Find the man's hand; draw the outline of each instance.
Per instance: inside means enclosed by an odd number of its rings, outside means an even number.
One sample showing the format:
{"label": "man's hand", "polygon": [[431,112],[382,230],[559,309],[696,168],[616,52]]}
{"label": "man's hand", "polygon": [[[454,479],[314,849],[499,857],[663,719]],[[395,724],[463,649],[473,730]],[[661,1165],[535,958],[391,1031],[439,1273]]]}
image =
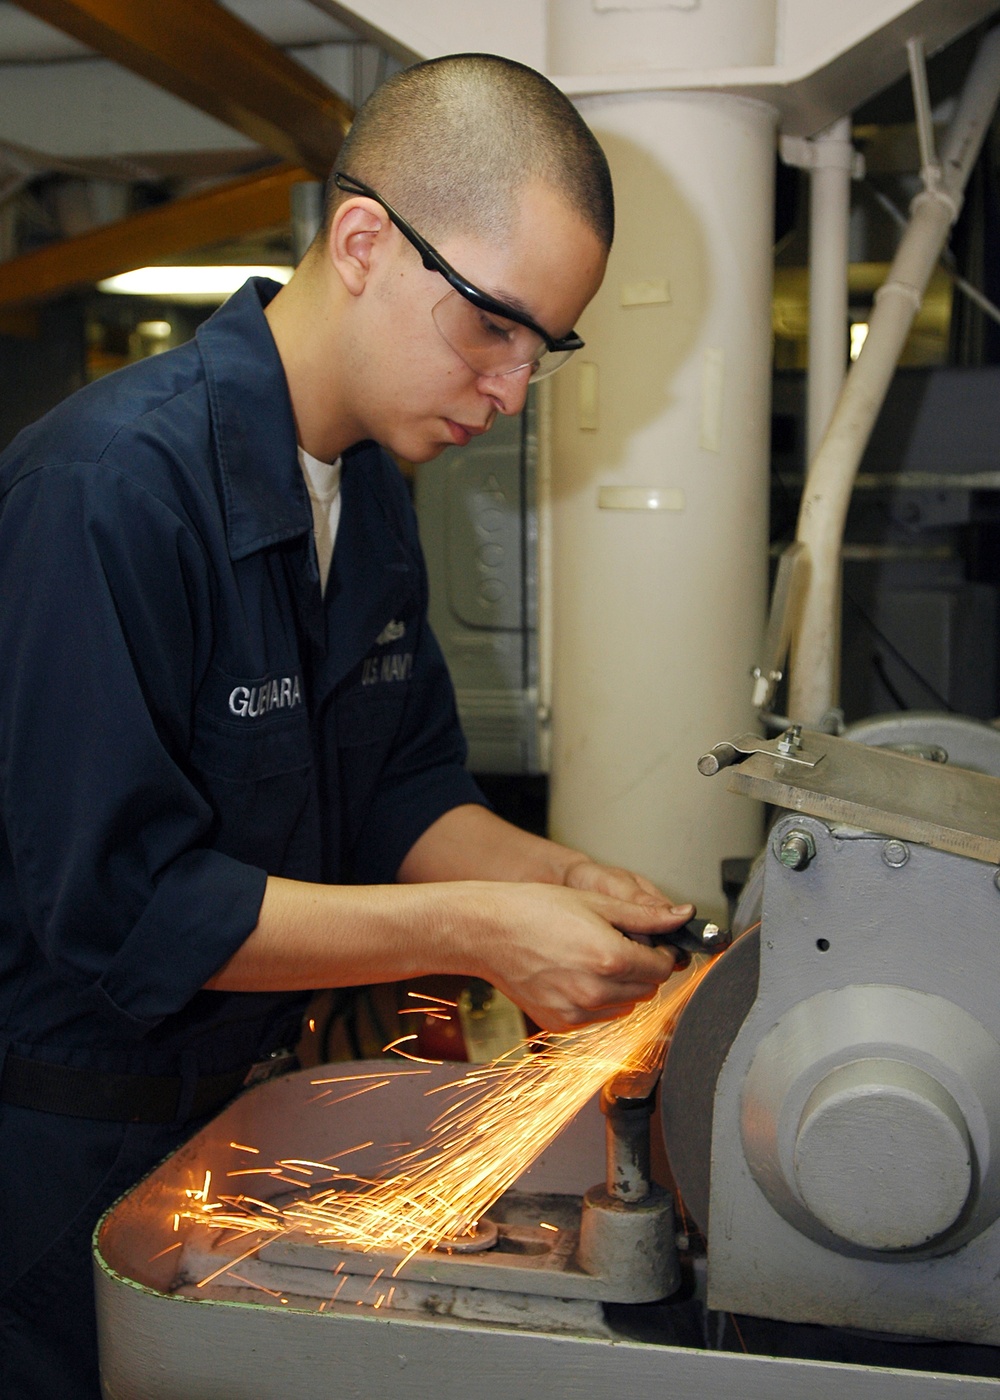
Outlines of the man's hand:
{"label": "man's hand", "polygon": [[663,906],[673,914],[682,915],[680,923],[686,922],[694,914],[694,906],[689,903],[675,905],[650,881],[642,876],[621,868],[605,866],[586,857],[581,857],[577,862],[570,864],[564,872],[563,883],[569,888],[603,894],[641,904]]}
{"label": "man's hand", "polygon": [[[614,1019],[631,1011],[637,1002],[652,998],[674,969],[675,955],[672,949],[645,946],[653,934],[670,931],[686,922],[692,912],[690,904],[676,909],[654,889],[640,888],[635,898],[622,899],[605,893],[539,884],[470,886],[478,892],[478,914],[492,926],[489,942],[474,949],[482,961],[479,974],[503,991],[545,1029],[563,1031],[594,1021]],[[613,872],[618,879],[626,872]]]}
{"label": "man's hand", "polygon": [[[405,881],[478,881],[480,908],[469,911],[467,928],[470,945],[482,961],[478,974],[499,987],[543,1027],[559,1030],[628,1013],[639,1000],[649,999],[674,968],[673,950],[650,948],[652,935],[681,927],[695,912],[691,903],[676,905],[645,877],[597,863],[580,852],[517,829],[482,807],[464,806],[449,811],[426,831],[404,861],[399,878]],[[483,927],[484,916],[490,932],[485,943],[473,930]]]}
{"label": "man's hand", "polygon": [[502,990],[543,1028],[560,1031],[626,1014],[639,1001],[650,999],[675,968],[674,950],[649,946],[653,935],[681,927],[694,913],[691,904],[675,905],[643,877],[596,863],[576,851],[518,830],[481,807],[464,806],[446,813],[418,841],[404,860],[396,886],[329,886],[269,877],[256,929],[205,985],[221,991],[293,990],[405,979],[435,972],[480,976]]}

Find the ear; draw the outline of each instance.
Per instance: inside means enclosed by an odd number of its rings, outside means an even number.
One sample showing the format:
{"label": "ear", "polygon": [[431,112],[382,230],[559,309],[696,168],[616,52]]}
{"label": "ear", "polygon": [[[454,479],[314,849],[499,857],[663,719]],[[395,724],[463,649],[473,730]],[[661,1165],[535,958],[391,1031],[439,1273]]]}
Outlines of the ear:
{"label": "ear", "polygon": [[347,201],[338,208],[331,223],[328,246],[330,260],[349,293],[353,296],[361,295],[382,249],[391,236],[392,226],[383,208],[370,198],[357,197]]}

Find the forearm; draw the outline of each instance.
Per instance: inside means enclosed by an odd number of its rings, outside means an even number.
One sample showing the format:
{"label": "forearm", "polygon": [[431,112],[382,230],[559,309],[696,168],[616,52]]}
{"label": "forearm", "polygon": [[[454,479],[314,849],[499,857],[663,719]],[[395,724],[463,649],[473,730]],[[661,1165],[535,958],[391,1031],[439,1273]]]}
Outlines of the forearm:
{"label": "forearm", "polygon": [[586,859],[580,852],[519,829],[482,806],[462,805],[444,814],[415,843],[401,865],[397,878],[404,883],[463,880],[469,879],[564,884],[568,869]]}
{"label": "forearm", "polygon": [[205,985],[219,991],[285,991],[364,984],[415,977],[432,972],[476,973],[474,943],[469,937],[470,925],[489,920],[488,886],[478,890],[470,883],[428,886],[333,886],[269,877],[255,928],[238,950]]}
{"label": "forearm", "polygon": [[682,920],[662,900],[646,905],[594,892],[578,891],[549,882],[450,882],[387,886],[325,886],[270,877],[267,884],[257,924],[243,944],[205,985],[221,991],[286,991],[404,979],[434,972],[480,976],[506,992],[541,1025],[556,1029],[622,1014],[640,999],[651,996],[673,968],[672,954],[629,940],[620,930],[646,935],[676,926]]}
{"label": "forearm", "polygon": [[614,866],[603,865],[577,850],[520,830],[479,805],[461,805],[444,814],[422,834],[403,861],[396,878],[402,882],[444,881],[473,879],[569,886],[643,904],[655,903],[687,918],[694,912],[690,904],[676,905],[645,877]]}

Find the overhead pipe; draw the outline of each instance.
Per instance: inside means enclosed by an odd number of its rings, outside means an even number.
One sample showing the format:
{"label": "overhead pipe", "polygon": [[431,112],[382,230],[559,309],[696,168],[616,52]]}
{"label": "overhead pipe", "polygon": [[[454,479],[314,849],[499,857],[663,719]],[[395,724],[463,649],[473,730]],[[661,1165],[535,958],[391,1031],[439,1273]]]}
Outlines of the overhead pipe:
{"label": "overhead pipe", "polygon": [[[793,628],[788,710],[793,721],[813,726],[821,725],[837,703],[839,684],[840,598],[840,556],[846,516],[858,467],[931,275],[961,207],[963,193],[1000,95],[1000,29],[993,29],[982,42],[947,133],[940,163],[934,159],[930,123],[922,111],[922,82],[915,80],[923,162],[922,189],[911,202],[909,223],[884,284],[877,293],[864,347],[849,371],[827,431],[809,469],[795,536],[807,549],[808,573],[804,597]],[[912,41],[908,51],[914,75],[924,72],[920,46]]]}

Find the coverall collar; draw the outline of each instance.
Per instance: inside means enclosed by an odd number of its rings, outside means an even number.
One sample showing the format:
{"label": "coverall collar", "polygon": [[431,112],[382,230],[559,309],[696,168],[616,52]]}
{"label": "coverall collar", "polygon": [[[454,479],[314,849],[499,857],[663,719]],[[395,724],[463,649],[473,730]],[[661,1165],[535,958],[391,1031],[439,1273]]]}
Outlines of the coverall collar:
{"label": "coverall collar", "polygon": [[252,278],[197,330],[196,338],[206,372],[216,452],[222,485],[230,558],[240,560],[268,546],[308,533],[312,528],[312,515],[303,474],[297,458],[295,424],[283,367],[263,310],[280,289],[280,284],[264,278]]}

